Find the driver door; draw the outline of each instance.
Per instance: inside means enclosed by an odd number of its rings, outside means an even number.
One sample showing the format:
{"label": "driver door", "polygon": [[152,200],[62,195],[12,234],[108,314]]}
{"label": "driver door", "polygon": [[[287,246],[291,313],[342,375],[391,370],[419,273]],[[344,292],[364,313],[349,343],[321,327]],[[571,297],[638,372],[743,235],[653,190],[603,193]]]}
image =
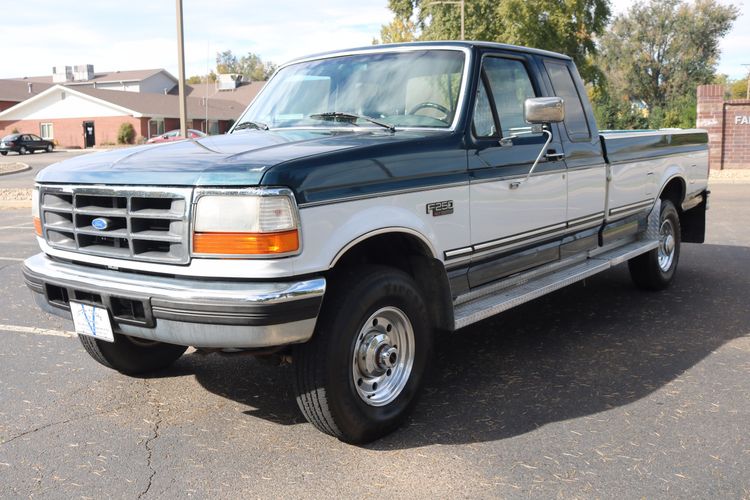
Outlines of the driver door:
{"label": "driver door", "polygon": [[566,225],[567,192],[565,162],[559,160],[562,150],[556,126],[552,125],[553,139],[531,177],[526,177],[545,143],[546,135],[542,133],[531,133],[531,126],[524,121],[524,99],[542,95],[538,86],[537,67],[531,58],[494,55],[485,55],[482,62],[481,81],[476,97],[472,129],[474,150],[469,152],[471,215],[471,239],[474,251],[469,272],[469,287],[476,287],[503,277],[559,258],[559,243],[554,243],[554,238],[564,233]]}

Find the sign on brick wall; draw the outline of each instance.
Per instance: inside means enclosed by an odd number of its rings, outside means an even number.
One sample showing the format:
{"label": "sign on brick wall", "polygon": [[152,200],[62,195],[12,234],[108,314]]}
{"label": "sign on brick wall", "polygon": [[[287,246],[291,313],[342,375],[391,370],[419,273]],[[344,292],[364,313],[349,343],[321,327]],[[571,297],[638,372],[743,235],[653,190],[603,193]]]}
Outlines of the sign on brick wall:
{"label": "sign on brick wall", "polygon": [[739,168],[750,169],[750,100],[746,99],[738,100],[724,100],[724,85],[704,85],[698,87],[697,126],[707,130],[709,139],[709,164],[712,169],[734,169]]}

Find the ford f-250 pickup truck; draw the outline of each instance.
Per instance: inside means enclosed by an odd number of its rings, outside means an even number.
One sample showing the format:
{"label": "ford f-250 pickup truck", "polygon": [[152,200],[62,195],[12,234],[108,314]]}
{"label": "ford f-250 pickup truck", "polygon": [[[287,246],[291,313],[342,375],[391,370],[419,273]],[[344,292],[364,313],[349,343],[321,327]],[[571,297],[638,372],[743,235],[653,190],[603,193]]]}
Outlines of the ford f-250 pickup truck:
{"label": "ford f-250 pickup truck", "polygon": [[82,156],[51,166],[37,176],[32,211],[41,252],[25,261],[22,273],[41,308],[72,319],[84,348],[98,362],[128,375],[165,369],[188,349],[278,353],[293,361],[298,408],[316,428],[351,443],[369,442],[395,429],[414,404],[428,368],[437,332],[451,332],[627,261],[636,286],[654,291],[668,286],[675,276],[682,242],[703,242],[707,201],[707,133],[700,130],[599,132],[583,84],[571,59],[552,52],[483,42],[438,42],[369,47],[307,57],[282,66],[226,135]]}

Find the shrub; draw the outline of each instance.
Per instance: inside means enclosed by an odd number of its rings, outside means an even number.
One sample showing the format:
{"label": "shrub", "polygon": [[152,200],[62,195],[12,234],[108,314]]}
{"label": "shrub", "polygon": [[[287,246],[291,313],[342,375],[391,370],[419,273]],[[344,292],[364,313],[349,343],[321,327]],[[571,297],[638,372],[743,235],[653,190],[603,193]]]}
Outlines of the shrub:
{"label": "shrub", "polygon": [[118,144],[132,144],[135,137],[135,129],[131,123],[125,122],[120,125],[118,132],[117,140]]}

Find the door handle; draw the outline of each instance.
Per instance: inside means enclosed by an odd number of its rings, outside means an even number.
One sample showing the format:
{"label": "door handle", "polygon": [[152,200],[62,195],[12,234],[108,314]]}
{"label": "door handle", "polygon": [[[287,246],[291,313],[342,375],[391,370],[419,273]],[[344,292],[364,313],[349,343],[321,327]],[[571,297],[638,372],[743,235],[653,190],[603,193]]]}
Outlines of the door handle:
{"label": "door handle", "polygon": [[561,160],[565,158],[565,154],[563,153],[557,153],[553,150],[549,150],[545,155],[545,158],[549,161],[557,161]]}

